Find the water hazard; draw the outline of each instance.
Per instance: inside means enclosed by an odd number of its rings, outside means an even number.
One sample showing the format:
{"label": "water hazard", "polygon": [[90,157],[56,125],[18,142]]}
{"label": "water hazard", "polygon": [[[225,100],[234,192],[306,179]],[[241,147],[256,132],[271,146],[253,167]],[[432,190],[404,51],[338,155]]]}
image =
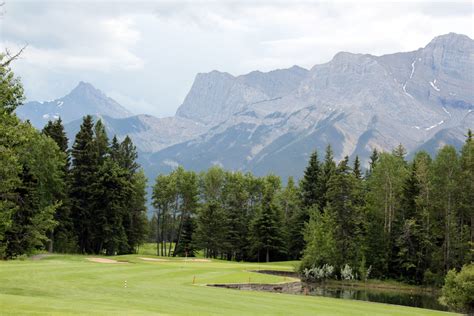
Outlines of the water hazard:
{"label": "water hazard", "polygon": [[[211,286],[244,290],[252,290],[302,295],[310,295],[346,299],[361,300],[365,301],[399,305],[429,309],[447,311],[447,307],[438,302],[439,293],[430,291],[417,290],[413,291],[401,290],[392,288],[386,289],[358,286],[341,285],[336,283],[324,284],[326,285],[301,282],[291,282],[282,284],[212,284]],[[260,270],[255,272],[292,277],[298,277],[294,272],[268,271]]]}

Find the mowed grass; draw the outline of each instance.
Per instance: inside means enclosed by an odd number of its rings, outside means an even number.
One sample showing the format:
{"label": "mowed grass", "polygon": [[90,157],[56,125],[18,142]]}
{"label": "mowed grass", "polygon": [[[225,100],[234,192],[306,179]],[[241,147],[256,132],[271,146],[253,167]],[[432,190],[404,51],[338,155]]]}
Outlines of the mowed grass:
{"label": "mowed grass", "polygon": [[[250,291],[244,291],[207,287],[206,283],[274,283],[290,281],[282,277],[253,273],[247,270],[262,269],[292,270],[293,263],[260,264],[227,262],[216,260],[209,262],[199,262],[185,261],[181,258],[158,262],[140,260],[145,254],[113,257],[113,259],[130,262],[125,264],[112,264],[89,262],[87,256],[71,255],[54,255],[38,260],[18,260],[0,262],[0,315],[30,314],[65,315],[69,314],[124,315],[178,314],[185,315],[378,315],[441,315],[446,313],[429,310],[367,302],[318,297]],[[159,258],[149,255],[145,256],[151,258]]]}

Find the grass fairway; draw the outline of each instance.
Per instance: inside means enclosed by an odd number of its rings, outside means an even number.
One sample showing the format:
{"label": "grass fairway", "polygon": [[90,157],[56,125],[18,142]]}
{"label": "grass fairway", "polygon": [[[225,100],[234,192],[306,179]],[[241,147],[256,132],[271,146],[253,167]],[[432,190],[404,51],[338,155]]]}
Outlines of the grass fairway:
{"label": "grass fairway", "polygon": [[[246,272],[252,269],[292,269],[291,263],[269,264],[232,263],[220,261],[206,262],[186,262],[181,259],[175,259],[171,261],[146,261],[139,258],[145,255],[118,256],[112,259],[130,262],[126,264],[99,263],[88,261],[85,256],[66,256],[54,255],[40,260],[32,260],[0,262],[0,315],[19,314],[115,314],[129,315],[172,314],[205,315],[209,314],[230,315],[288,315],[292,314],[305,315],[441,315],[446,313],[422,309],[374,303],[318,297],[234,290],[207,287],[202,285],[209,283],[238,283],[253,282],[282,282],[286,280],[282,277]],[[192,285],[194,276],[196,285]],[[123,286],[127,280],[127,287]]]}

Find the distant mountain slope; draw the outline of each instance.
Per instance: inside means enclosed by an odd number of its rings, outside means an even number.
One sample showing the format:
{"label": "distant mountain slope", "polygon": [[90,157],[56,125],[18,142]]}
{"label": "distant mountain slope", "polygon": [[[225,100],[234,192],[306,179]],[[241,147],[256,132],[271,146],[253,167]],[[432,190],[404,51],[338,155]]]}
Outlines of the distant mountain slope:
{"label": "distant mountain slope", "polygon": [[20,117],[30,119],[36,127],[42,127],[48,119],[60,115],[66,123],[68,133],[71,139],[79,128],[81,117],[86,114],[94,114],[103,120],[110,135],[116,134],[121,138],[130,135],[140,151],[140,160],[151,180],[160,172],[167,172],[179,165],[195,170],[204,170],[215,164],[234,170],[251,171],[260,175],[271,172],[284,176],[300,176],[313,149],[323,152],[327,144],[332,144],[336,159],[359,156],[365,163],[373,148],[388,152],[401,143],[407,148],[409,155],[420,149],[433,153],[444,144],[461,146],[468,128],[474,129],[474,41],[465,35],[451,33],[434,38],[427,46],[414,51],[378,56],[340,52],[328,63],[313,66],[310,71],[296,66],[264,73],[257,71],[238,76],[216,71],[197,75],[194,84],[174,117],[158,118],[147,115],[132,115],[117,103],[88,84],[82,83],[64,98],[45,103],[31,102],[16,111]]}
{"label": "distant mountain slope", "polygon": [[36,102],[38,101],[29,102],[18,108],[16,112],[21,119],[29,119],[32,124],[37,128],[41,128],[50,120],[61,117],[64,122],[70,122],[79,119],[88,114],[97,115],[105,115],[116,118],[124,118],[134,115],[114,100],[106,96],[105,94],[88,83],[80,82],[77,87],[72,90],[69,94],[61,98],[47,102]]}
{"label": "distant mountain slope", "polygon": [[[316,148],[321,152],[328,143],[333,145],[336,158],[359,155],[366,161],[373,148],[389,151],[401,142],[410,152],[420,149],[436,150],[438,146],[445,143],[460,145],[464,140],[461,132],[474,127],[474,41],[466,36],[452,33],[434,38],[427,46],[416,51],[382,56],[374,56],[365,54],[339,53],[329,63],[314,66],[309,72],[302,71],[290,89],[269,96],[251,86],[237,84],[235,79],[229,75],[215,72],[197,77],[195,85],[200,87],[204,77],[206,81],[205,88],[198,89],[194,86],[176,115],[190,117],[197,112],[195,119],[216,123],[208,132],[193,140],[172,146],[152,155],[150,159],[156,171],[167,171],[171,165],[181,164],[188,168],[200,170],[215,164],[231,169],[250,170],[259,174],[273,172],[283,175],[301,175],[310,153]],[[236,96],[248,96],[247,101],[234,102]]]}
{"label": "distant mountain slope", "polygon": [[[149,115],[138,115],[125,118],[114,118],[104,115],[95,115],[95,121],[100,118],[105,125],[109,138],[116,134],[119,139],[123,139],[127,134],[131,137],[138,150],[142,153],[147,153],[156,152],[166,147],[192,139],[208,130],[204,125],[184,118],[177,117],[159,118]],[[71,144],[80,128],[82,122],[82,118],[65,124],[66,131],[70,138]]]}

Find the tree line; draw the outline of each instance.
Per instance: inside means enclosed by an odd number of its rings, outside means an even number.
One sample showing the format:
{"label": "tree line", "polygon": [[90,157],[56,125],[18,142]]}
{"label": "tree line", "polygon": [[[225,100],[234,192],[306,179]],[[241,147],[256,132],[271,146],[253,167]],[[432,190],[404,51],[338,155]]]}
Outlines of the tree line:
{"label": "tree line", "polygon": [[331,265],[337,272],[349,267],[357,271],[366,271],[370,267],[372,277],[391,278],[418,284],[442,284],[444,275],[452,268],[459,268],[471,262],[473,254],[474,220],[474,142],[470,130],[459,154],[453,146],[442,147],[433,160],[426,152],[419,152],[408,162],[405,149],[400,145],[390,153],[373,151],[368,169],[363,171],[358,156],[351,165],[347,156],[337,164],[329,145],[321,161],[316,150],[311,156],[303,177],[298,184],[290,177],[284,187],[278,176],[256,177],[250,173],[230,172],[218,167],[199,173],[178,168],[168,175],[158,175],[153,190],[153,205],[156,211],[150,223],[150,240],[158,243],[158,255],[191,255],[201,249],[206,257],[234,260],[268,261],[273,260],[302,259],[300,270]]}
{"label": "tree line", "polygon": [[23,87],[6,63],[0,63],[0,247],[0,258],[8,259],[31,253],[37,249],[47,248],[51,251],[105,254],[132,253],[147,237],[146,198],[146,178],[136,161],[138,152],[128,136],[121,142],[115,137],[109,142],[104,126],[100,120],[94,124],[91,116],[86,116],[70,150],[61,120],[51,121],[39,132],[28,122],[21,122],[14,113],[15,109],[22,104],[24,98]]}

